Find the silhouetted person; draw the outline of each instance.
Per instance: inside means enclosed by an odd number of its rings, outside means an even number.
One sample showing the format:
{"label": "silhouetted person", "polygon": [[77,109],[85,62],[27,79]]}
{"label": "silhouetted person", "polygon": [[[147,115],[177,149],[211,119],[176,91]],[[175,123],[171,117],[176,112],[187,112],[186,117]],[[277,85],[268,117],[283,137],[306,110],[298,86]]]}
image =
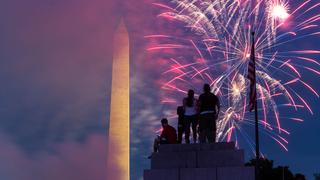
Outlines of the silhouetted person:
{"label": "silhouetted person", "polygon": [[197,105],[197,101],[194,97],[194,92],[193,90],[189,90],[188,92],[188,96],[187,97],[183,99],[184,115],[184,121],[183,119],[184,125],[185,137],[185,141],[188,145],[190,142],[190,138],[189,140],[190,132],[190,125],[192,124],[193,137],[194,143],[196,143],[197,137],[197,108],[196,103]]}
{"label": "silhouetted person", "polygon": [[161,119],[162,129],[163,127],[161,135],[156,138],[154,142],[154,152],[158,152],[158,147],[159,149],[160,144],[176,144],[177,142],[177,136],[176,129],[168,124],[168,120],[165,118]]}
{"label": "silhouetted person", "polygon": [[200,143],[204,143],[208,140],[209,144],[215,142],[216,138],[216,120],[220,111],[220,104],[219,100],[217,96],[210,92],[210,86],[209,84],[205,84],[203,88],[204,93],[199,96],[199,99],[198,104],[200,113],[199,114],[199,139]]}
{"label": "silhouetted person", "polygon": [[178,134],[178,143],[181,144],[182,140],[182,136],[185,130],[184,124],[183,120],[184,122],[184,110],[183,106],[179,106],[177,107],[178,123],[178,128],[177,126]]}

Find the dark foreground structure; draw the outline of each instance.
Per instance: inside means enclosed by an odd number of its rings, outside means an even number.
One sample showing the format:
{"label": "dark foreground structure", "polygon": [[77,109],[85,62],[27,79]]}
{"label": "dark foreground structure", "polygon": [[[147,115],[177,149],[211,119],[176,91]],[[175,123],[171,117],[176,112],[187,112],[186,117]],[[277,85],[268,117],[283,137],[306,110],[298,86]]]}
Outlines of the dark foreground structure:
{"label": "dark foreground structure", "polygon": [[213,143],[211,144],[175,144],[161,145],[158,153],[153,153],[151,160],[151,170],[144,170],[144,180],[255,180],[254,176],[255,172],[253,167],[244,167],[244,151],[236,149],[234,143]]}

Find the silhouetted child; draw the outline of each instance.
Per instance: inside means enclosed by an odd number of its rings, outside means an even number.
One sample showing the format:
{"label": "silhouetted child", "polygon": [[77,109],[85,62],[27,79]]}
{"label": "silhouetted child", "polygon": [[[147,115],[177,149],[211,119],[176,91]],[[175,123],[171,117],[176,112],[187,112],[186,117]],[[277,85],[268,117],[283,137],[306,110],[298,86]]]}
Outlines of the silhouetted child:
{"label": "silhouetted child", "polygon": [[184,132],[185,129],[183,121],[184,119],[184,110],[183,106],[179,106],[177,107],[178,123],[178,128],[177,126],[178,132],[178,143],[181,144],[182,142],[182,136]]}

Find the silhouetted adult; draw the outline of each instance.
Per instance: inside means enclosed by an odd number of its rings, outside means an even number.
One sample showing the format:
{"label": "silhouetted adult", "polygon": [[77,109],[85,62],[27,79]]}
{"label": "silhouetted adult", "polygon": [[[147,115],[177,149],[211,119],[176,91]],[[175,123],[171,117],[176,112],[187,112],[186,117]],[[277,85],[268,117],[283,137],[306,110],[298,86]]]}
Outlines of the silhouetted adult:
{"label": "silhouetted adult", "polygon": [[161,119],[162,129],[163,127],[161,135],[156,138],[154,142],[154,152],[157,152],[160,144],[176,144],[177,142],[177,136],[176,129],[168,124],[168,120],[165,118]]}
{"label": "silhouetted adult", "polygon": [[190,89],[188,92],[188,96],[187,97],[183,99],[184,115],[184,119],[183,121],[184,125],[185,137],[185,141],[188,145],[190,142],[190,138],[189,140],[190,132],[190,125],[192,124],[193,137],[194,143],[196,143],[197,137],[197,107],[196,105],[197,101],[194,97],[194,91]]}
{"label": "silhouetted adult", "polygon": [[216,138],[216,120],[220,111],[220,104],[219,100],[217,96],[210,92],[210,86],[209,84],[205,84],[203,88],[204,93],[199,96],[198,106],[199,108],[199,139],[200,143],[205,143],[207,140],[210,144],[211,143],[215,142]]}
{"label": "silhouetted adult", "polygon": [[183,106],[179,106],[177,107],[178,123],[177,129],[178,131],[178,143],[181,144],[182,142],[182,136],[185,130],[183,129],[185,129],[184,124],[184,110]]}

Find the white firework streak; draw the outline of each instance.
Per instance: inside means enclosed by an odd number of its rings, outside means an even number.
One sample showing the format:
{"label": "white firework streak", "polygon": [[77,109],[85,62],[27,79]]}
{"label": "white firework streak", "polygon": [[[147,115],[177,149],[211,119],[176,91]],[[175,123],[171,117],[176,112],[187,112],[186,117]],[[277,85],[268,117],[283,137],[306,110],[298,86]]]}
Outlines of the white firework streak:
{"label": "white firework streak", "polygon": [[[251,45],[250,41],[251,31],[255,31],[256,41],[257,94],[259,107],[259,124],[264,133],[286,150],[288,142],[286,138],[290,133],[282,127],[281,118],[298,122],[304,121],[298,117],[280,117],[282,107],[292,111],[308,110],[312,114],[312,109],[305,98],[307,94],[302,95],[296,91],[296,86],[300,85],[312,94],[319,98],[317,91],[301,77],[304,70],[319,76],[320,63],[312,56],[320,54],[319,50],[312,49],[283,51],[281,47],[304,38],[320,35],[317,29],[320,18],[319,14],[312,16],[307,15],[319,9],[320,3],[313,4],[311,0],[305,1],[295,8],[290,10],[289,0],[258,0],[254,1],[246,0],[172,0],[169,4],[156,3],[152,4],[163,10],[158,17],[163,18],[183,24],[186,30],[191,30],[192,38],[177,37],[173,35],[165,35],[161,34],[145,36],[159,42],[148,49],[155,57],[159,56],[158,52],[165,53],[168,49],[177,51],[176,55],[168,59],[168,67],[162,77],[163,82],[162,91],[166,107],[172,109],[172,118],[176,118],[175,113],[176,102],[181,102],[181,98],[185,95],[188,89],[194,89],[200,94],[203,83],[209,83],[214,93],[218,95],[222,103],[222,110],[217,123],[217,141],[236,141],[236,145],[239,146],[239,134],[247,142],[254,152],[251,138],[245,126],[255,124],[249,117],[247,106],[247,98],[249,82],[246,78]],[[183,51],[186,55],[180,55]]]}

